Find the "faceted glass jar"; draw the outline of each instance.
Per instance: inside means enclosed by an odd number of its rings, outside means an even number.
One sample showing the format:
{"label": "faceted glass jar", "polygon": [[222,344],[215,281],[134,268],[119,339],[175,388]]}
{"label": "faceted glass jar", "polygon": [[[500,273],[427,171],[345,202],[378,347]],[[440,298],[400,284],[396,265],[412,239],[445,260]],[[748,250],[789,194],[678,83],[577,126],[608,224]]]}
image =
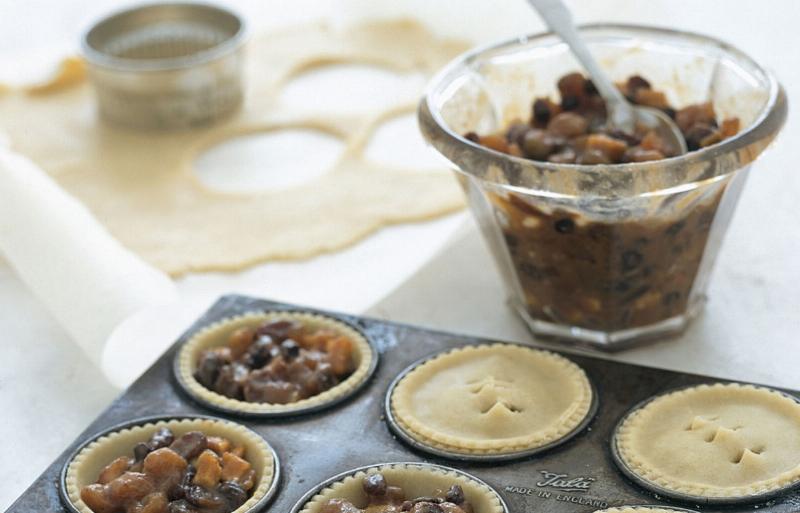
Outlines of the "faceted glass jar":
{"label": "faceted glass jar", "polygon": [[771,74],[735,48],[705,36],[654,28],[614,25],[583,26],[582,35],[613,80],[620,82],[637,73],[647,78],[655,88],[665,92],[673,108],[711,100],[719,119],[739,117],[742,128],[737,136],[683,156],[653,162],[607,165],[582,165],[536,162],[496,152],[463,138],[467,132],[496,133],[516,119],[529,120],[533,98],[543,96],[557,97],[556,81],[564,74],[581,69],[564,44],[552,34],[525,37],[468,52],[451,63],[434,78],[419,106],[419,124],[425,139],[455,167],[471,208],[494,256],[514,305],[535,334],[596,345],[610,349],[680,333],[704,305],[710,273],[752,162],[778,134],[788,110],[784,91]]}

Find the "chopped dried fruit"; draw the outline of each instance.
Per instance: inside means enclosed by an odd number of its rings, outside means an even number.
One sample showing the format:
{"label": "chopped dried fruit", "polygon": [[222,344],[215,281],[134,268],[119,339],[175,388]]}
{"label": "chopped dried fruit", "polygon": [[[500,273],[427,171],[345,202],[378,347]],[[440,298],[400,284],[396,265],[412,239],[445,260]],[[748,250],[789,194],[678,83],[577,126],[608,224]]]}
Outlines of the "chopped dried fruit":
{"label": "chopped dried fruit", "polygon": [[222,457],[221,479],[225,481],[239,481],[244,478],[246,474],[251,470],[251,464],[244,459],[230,452],[226,452]]}
{"label": "chopped dried fruit", "polygon": [[547,130],[550,134],[567,138],[577,137],[586,133],[588,128],[588,121],[584,117],[572,112],[563,112],[552,119],[547,126]]}
{"label": "chopped dried fruit", "polygon": [[[600,165],[658,160],[677,155],[679,148],[671,148],[654,132],[642,125],[636,127],[635,133],[624,133],[607,125],[605,103],[592,83],[579,73],[571,73],[562,77],[558,83],[560,102],[555,102],[548,98],[536,98],[532,104],[530,121],[526,124],[516,120],[501,134],[478,135],[473,132],[468,134],[471,141],[513,156],[561,164]],[[646,78],[636,75],[617,86],[631,102],[663,111],[675,120],[683,135],[688,149],[692,151],[717,143],[739,133],[740,123],[738,118],[723,119],[719,125],[712,104],[708,102],[686,106],[678,111],[671,107],[664,92],[652,88]]]}
{"label": "chopped dried fruit", "polygon": [[248,327],[242,327],[233,332],[228,339],[228,345],[230,349],[232,358],[237,359],[243,355],[248,349],[255,339],[255,329]]}
{"label": "chopped dried fruit", "polygon": [[107,487],[99,484],[91,484],[83,487],[80,492],[81,499],[90,509],[96,513],[114,513],[118,508],[117,504],[108,497]]}
{"label": "chopped dried fruit", "polygon": [[168,447],[173,450],[186,460],[190,460],[196,457],[207,448],[207,440],[205,435],[198,431],[193,431],[185,434],[178,438]]}
{"label": "chopped dried fruit", "polygon": [[460,486],[454,485],[442,495],[423,496],[407,500],[403,491],[400,487],[388,485],[383,475],[379,473],[363,477],[362,486],[367,496],[367,505],[362,509],[343,499],[330,499],[323,503],[319,513],[393,513],[400,512],[423,513],[473,513],[472,505],[465,499],[463,491]]}
{"label": "chopped dried fruit", "polygon": [[496,135],[489,135],[480,137],[480,144],[488,148],[499,152],[506,153],[508,150],[508,144],[506,140],[502,136]]}
{"label": "chopped dried fruit", "polygon": [[132,463],[130,458],[122,456],[116,459],[109,464],[101,471],[97,480],[97,483],[106,484],[120,476],[129,469]]}
{"label": "chopped dried fruit", "polygon": [[123,503],[135,501],[143,498],[154,490],[154,484],[150,477],[143,473],[131,472],[126,472],[108,484],[108,496],[111,501],[118,503]]}
{"label": "chopped dried fruit", "polygon": [[[231,346],[203,352],[199,355],[195,377],[202,385],[224,396],[244,401],[277,404],[288,404],[316,395],[335,386],[355,371],[354,345],[351,339],[329,328],[316,328],[291,320],[277,320],[255,327],[237,329],[229,335],[228,342]],[[509,151],[505,135],[493,137],[504,146],[504,151]],[[521,156],[522,152],[514,143],[510,151]],[[240,355],[232,360],[225,360],[229,356]],[[220,454],[219,449],[212,446],[212,450]],[[530,129],[524,126],[517,129]]]}
{"label": "chopped dried fruit", "polygon": [[[95,513],[230,513],[246,502],[250,492],[255,486],[256,476],[251,464],[244,458],[245,450],[243,446],[232,444],[230,440],[217,436],[207,437],[199,431],[189,432],[176,439],[170,429],[162,428],[153,435],[149,441],[137,444],[132,451],[142,453],[144,446],[147,452],[142,460],[134,463],[134,459],[124,456],[114,460],[99,473],[98,482],[82,487],[80,493],[83,502]],[[181,455],[186,454],[189,461]]]}
{"label": "chopped dried fruit", "polygon": [[208,489],[214,488],[219,482],[222,474],[222,469],[219,457],[212,451],[206,448],[197,459],[196,466],[196,473],[192,483]]}
{"label": "chopped dried fruit", "polygon": [[214,436],[207,436],[207,444],[208,448],[212,450],[216,453],[221,456],[226,452],[231,451],[231,442],[226,438]]}

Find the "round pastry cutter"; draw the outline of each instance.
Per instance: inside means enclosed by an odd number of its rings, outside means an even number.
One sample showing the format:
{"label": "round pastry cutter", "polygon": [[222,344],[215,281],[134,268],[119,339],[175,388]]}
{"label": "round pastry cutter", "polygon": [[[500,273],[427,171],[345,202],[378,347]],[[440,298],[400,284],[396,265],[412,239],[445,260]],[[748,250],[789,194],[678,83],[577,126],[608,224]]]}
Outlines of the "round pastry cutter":
{"label": "round pastry cutter", "polygon": [[[519,451],[499,454],[473,454],[449,451],[417,440],[399,424],[392,411],[391,400],[395,387],[405,376],[419,366],[455,348],[450,348],[427,356],[413,363],[402,371],[390,384],[387,390],[384,401],[384,415],[391,432],[414,449],[447,459],[466,462],[482,462],[486,463],[511,461],[537,455],[561,445],[569,441],[587,428],[596,415],[599,405],[598,394],[594,384],[590,378],[589,383],[592,393],[592,401],[585,418],[571,431],[559,439],[544,445]],[[463,347],[476,346],[481,344],[468,344],[457,347]],[[509,343],[507,345],[519,345]]]}
{"label": "round pastry cutter", "polygon": [[[73,504],[68,494],[66,481],[68,469],[75,457],[86,447],[95,441],[105,436],[118,431],[136,426],[163,421],[190,419],[203,419],[224,422],[232,422],[225,419],[211,416],[196,414],[186,415],[162,415],[142,417],[127,421],[110,427],[90,436],[75,449],[67,458],[59,474],[58,491],[62,502],[71,513],[84,513]],[[264,496],[253,506],[241,513],[249,513],[258,511],[266,507],[276,495],[281,478],[281,465],[279,457],[272,445],[267,443],[272,458],[274,462],[274,471],[272,483]],[[263,436],[247,428],[246,429],[259,438],[263,438]]]}
{"label": "round pastry cutter", "polygon": [[[628,417],[657,398],[684,389],[692,388],[698,385],[689,385],[668,390],[660,394],[641,401],[628,411],[615,425],[611,441],[611,451],[612,457],[619,470],[629,479],[641,487],[659,496],[663,496],[682,502],[704,505],[727,505],[748,504],[765,502],[789,491],[800,487],[800,481],[764,493],[739,497],[710,497],[695,495],[679,492],[663,487],[640,476],[624,461],[619,450],[617,436],[621,427]],[[799,403],[800,398],[779,390],[758,385],[762,388],[779,393]]]}
{"label": "round pastry cutter", "polygon": [[511,511],[502,496],[495,488],[484,481],[469,473],[453,468],[430,463],[418,462],[388,462],[368,465],[349,470],[336,475],[320,483],[303,495],[290,511],[290,513],[299,513],[309,501],[323,490],[331,485],[357,473],[375,468],[393,465],[405,465],[429,468],[457,474],[486,487],[494,493],[501,505],[505,513],[510,513]]}

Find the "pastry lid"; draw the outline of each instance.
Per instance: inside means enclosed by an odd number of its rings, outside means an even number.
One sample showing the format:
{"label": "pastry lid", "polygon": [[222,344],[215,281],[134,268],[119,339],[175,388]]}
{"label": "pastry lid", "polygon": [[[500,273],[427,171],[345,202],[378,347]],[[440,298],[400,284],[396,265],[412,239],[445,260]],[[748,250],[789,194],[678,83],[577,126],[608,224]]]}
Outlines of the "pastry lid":
{"label": "pastry lid", "polygon": [[784,494],[791,490],[800,489],[800,477],[792,483],[762,492],[753,494],[732,496],[710,496],[678,491],[648,479],[644,477],[630,466],[624,457],[619,446],[618,434],[632,415],[640,411],[654,401],[674,394],[694,389],[717,387],[738,387],[748,389],[762,390],[773,393],[800,404],[800,398],[779,390],[759,385],[743,385],[735,383],[715,383],[678,387],[648,398],[637,404],[621,417],[614,428],[610,445],[612,457],[621,472],[627,477],[643,488],[662,496],[688,503],[711,505],[728,505],[752,503],[761,503],[773,498]]}
{"label": "pastry lid", "polygon": [[[520,459],[542,453],[567,442],[579,434],[591,424],[599,408],[598,393],[591,379],[586,378],[591,395],[590,403],[584,417],[568,432],[562,436],[550,442],[538,446],[515,451],[499,453],[473,453],[453,451],[441,446],[427,443],[404,428],[395,415],[392,405],[392,398],[397,385],[410,373],[426,363],[460,349],[481,347],[486,344],[470,344],[429,355],[413,363],[402,371],[390,384],[384,399],[384,413],[390,430],[405,443],[418,450],[451,460],[477,462],[502,462]],[[533,351],[548,352],[540,349],[508,343],[508,346],[521,347]]]}

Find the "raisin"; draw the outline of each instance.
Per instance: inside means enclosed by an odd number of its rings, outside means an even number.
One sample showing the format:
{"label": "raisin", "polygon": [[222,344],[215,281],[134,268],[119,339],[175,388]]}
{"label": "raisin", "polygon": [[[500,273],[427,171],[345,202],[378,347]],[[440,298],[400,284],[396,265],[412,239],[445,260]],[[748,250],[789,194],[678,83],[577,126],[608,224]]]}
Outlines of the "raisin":
{"label": "raisin", "polygon": [[248,497],[246,491],[238,484],[235,482],[227,481],[220,484],[217,491],[225,498],[232,512],[246,502]]}
{"label": "raisin", "polygon": [[546,160],[555,148],[551,141],[547,136],[545,132],[536,128],[525,133],[523,138],[521,147],[526,157],[536,160]]}
{"label": "raisin", "polygon": [[547,125],[547,131],[554,135],[570,138],[585,134],[588,128],[588,121],[584,117],[572,112],[563,112],[554,117]]}
{"label": "raisin", "polygon": [[259,335],[257,339],[251,344],[246,353],[248,366],[255,369],[261,368],[267,364],[273,357],[273,348],[278,347],[273,337],[269,335]]}
{"label": "raisin", "polygon": [[151,450],[148,444],[141,442],[135,445],[133,449],[134,457],[136,462],[143,461],[147,455],[151,452]]}
{"label": "raisin", "polygon": [[574,95],[567,95],[562,98],[561,105],[562,110],[568,111],[574,110],[578,108],[580,104],[580,98]]}
{"label": "raisin", "polygon": [[200,486],[192,485],[186,491],[186,500],[193,505],[205,509],[216,509],[225,506],[227,502],[225,497],[222,494],[215,490],[207,490]]}
{"label": "raisin", "polygon": [[575,224],[573,220],[569,218],[563,218],[558,220],[554,223],[554,227],[556,231],[560,233],[565,234],[573,233],[575,228]]}
{"label": "raisin", "polygon": [[688,149],[692,151],[699,149],[702,145],[702,141],[715,133],[715,129],[710,123],[699,122],[692,125],[685,133],[685,137]]}
{"label": "raisin", "polygon": [[382,496],[386,494],[388,485],[383,475],[378,473],[376,473],[368,476],[363,479],[362,484],[365,493],[371,496]]}
{"label": "raisin", "polygon": [[685,221],[681,220],[670,225],[666,230],[666,234],[673,237],[683,230],[685,226]]}
{"label": "raisin", "polygon": [[204,351],[200,356],[197,368],[194,374],[195,379],[202,385],[208,388],[212,387],[219,374],[220,370],[224,363],[219,354],[213,351]]}
{"label": "raisin", "polygon": [[562,98],[566,96],[581,96],[585,91],[585,77],[580,73],[574,72],[563,76],[558,81],[557,86]]}
{"label": "raisin", "polygon": [[622,263],[623,271],[631,271],[639,267],[643,260],[642,254],[634,250],[626,250],[622,255]]}
{"label": "raisin", "polygon": [[170,449],[188,461],[194,458],[204,451],[207,447],[207,441],[205,435],[201,432],[197,431],[193,431],[185,434],[178,438],[170,445]]}
{"label": "raisin", "polygon": [[148,445],[151,450],[152,451],[160,448],[167,447],[174,441],[174,435],[170,429],[166,428],[160,428],[151,438]]}
{"label": "raisin", "polygon": [[678,291],[671,291],[663,296],[662,301],[663,305],[668,307],[672,305],[677,302],[681,298],[682,294]]}
{"label": "raisin", "polygon": [[506,137],[507,141],[511,144],[516,144],[521,145],[521,141],[526,132],[530,130],[530,127],[523,123],[517,122],[512,124],[506,132]]}
{"label": "raisin", "polygon": [[300,347],[297,342],[292,339],[286,339],[281,343],[280,348],[282,356],[287,360],[291,360],[297,358],[300,353]]}
{"label": "raisin", "polygon": [[299,322],[291,320],[281,320],[263,324],[256,331],[257,336],[267,335],[273,338],[275,341],[280,342],[296,333],[302,331],[302,326]]}
{"label": "raisin", "polygon": [[243,364],[236,362],[222,368],[218,378],[214,385],[213,390],[227,397],[238,399],[243,398],[243,387],[249,374],[248,368]]}
{"label": "raisin", "polygon": [[458,485],[452,485],[446,494],[445,498],[448,501],[455,504],[462,504],[465,500],[465,496],[462,488]]}
{"label": "raisin", "polygon": [[634,96],[639,89],[651,89],[651,85],[649,81],[638,75],[633,76],[629,77],[626,83],[626,91],[630,96]]}
{"label": "raisin", "polygon": [[196,474],[196,469],[193,465],[189,464],[185,470],[180,482],[171,488],[168,495],[171,500],[178,500],[184,498],[186,492],[192,484],[193,479]]}
{"label": "raisin", "polygon": [[542,125],[546,125],[549,121],[552,115],[552,112],[549,103],[546,99],[537,99],[534,103],[532,108],[533,114],[533,120],[537,123]]}

